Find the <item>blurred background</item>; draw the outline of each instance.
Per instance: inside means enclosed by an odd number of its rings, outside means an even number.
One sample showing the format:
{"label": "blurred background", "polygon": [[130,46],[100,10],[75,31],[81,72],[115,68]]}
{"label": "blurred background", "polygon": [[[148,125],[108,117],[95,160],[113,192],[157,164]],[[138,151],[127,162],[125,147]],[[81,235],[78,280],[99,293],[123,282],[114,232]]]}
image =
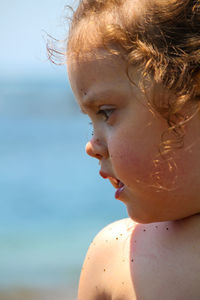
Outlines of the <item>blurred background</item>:
{"label": "blurred background", "polygon": [[99,167],[98,162],[87,157],[84,151],[84,146],[91,133],[89,122],[86,116],[81,115],[72,94],[67,77],[66,66],[55,66],[48,61],[46,53],[46,32],[58,39],[64,39],[68,33],[65,19],[66,13],[65,5],[74,5],[73,1],[65,0],[17,0],[0,1],[0,35],[1,39],[0,72],[0,300],[46,300],[53,300],[76,299],[78,283],[82,263],[88,247],[93,238],[101,228],[113,221],[126,216],[125,207],[119,202],[114,199],[114,191],[110,184],[98,176]]}

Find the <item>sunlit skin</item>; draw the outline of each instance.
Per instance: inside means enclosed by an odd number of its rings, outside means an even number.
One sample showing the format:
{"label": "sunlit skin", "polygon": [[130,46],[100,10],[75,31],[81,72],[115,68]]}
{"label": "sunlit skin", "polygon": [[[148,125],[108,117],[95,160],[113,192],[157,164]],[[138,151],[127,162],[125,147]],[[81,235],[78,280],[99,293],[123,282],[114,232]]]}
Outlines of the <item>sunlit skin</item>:
{"label": "sunlit skin", "polygon": [[[131,69],[131,75],[134,80],[135,84],[131,83],[126,74],[126,65],[124,61],[109,54],[105,51],[99,50],[95,53],[83,56],[80,60],[68,57],[68,70],[71,86],[82,111],[88,115],[92,122],[94,131],[93,136],[86,146],[86,152],[92,157],[98,159],[100,166],[100,175],[109,179],[116,189],[117,198],[125,203],[130,217],[111,224],[103,229],[95,238],[91,244],[85,259],[80,277],[78,300],[104,300],[108,299],[119,300],[177,300],[200,299],[200,291],[199,287],[200,269],[199,257],[200,249],[200,203],[199,199],[200,191],[200,141],[199,137],[200,127],[200,117],[198,113],[184,128],[185,132],[184,147],[174,152],[173,157],[174,166],[170,170],[168,162],[159,156],[159,146],[163,132],[168,128],[165,120],[152,110],[149,106],[146,98],[137,86],[140,75],[136,69]],[[172,95],[161,86],[151,89],[154,83],[150,81],[148,90],[150,96],[153,90],[163,101]]]}
{"label": "sunlit skin", "polygon": [[[76,98],[83,112],[89,115],[93,125],[94,134],[86,146],[86,153],[100,161],[100,174],[106,178],[110,178],[115,187],[118,181],[124,187],[117,197],[127,205],[128,215],[134,220],[141,223],[147,223],[161,221],[178,220],[199,213],[200,209],[199,197],[200,193],[200,141],[199,137],[200,127],[200,117],[198,113],[184,128],[185,132],[184,147],[173,154],[173,167],[171,171],[168,162],[159,156],[159,146],[162,134],[168,127],[164,119],[149,109],[146,98],[137,85],[140,75],[134,68],[131,75],[136,85],[132,84],[126,75],[126,63],[122,60],[117,60],[105,51],[97,50],[98,60],[94,54],[78,61],[72,58],[68,62],[68,71],[71,85]],[[163,87],[157,87],[157,97],[170,97]]]}
{"label": "sunlit skin", "polygon": [[[91,119],[93,127],[93,135],[86,145],[86,151],[89,156],[98,160],[100,175],[111,182],[115,189],[113,194],[126,205],[129,217],[113,223],[105,227],[95,238],[88,250],[81,273],[79,285],[78,300],[85,300],[196,300],[200,299],[200,213],[200,111],[183,126],[184,135],[184,143],[180,149],[174,149],[166,156],[161,157],[162,147],[160,147],[163,135],[168,129],[167,121],[155,111],[148,100],[152,97],[160,103],[169,103],[176,95],[159,84],[155,84],[152,78],[147,84],[145,94],[140,89],[141,74],[139,68],[133,67],[129,69],[132,83],[127,76],[126,62],[122,59],[123,53],[118,56],[107,52],[102,46],[97,24],[100,17],[104,18],[105,24],[117,24],[116,16],[105,9],[105,14],[94,15],[95,22],[84,19],[87,32],[81,27],[81,36],[77,39],[75,26],[71,46],[68,50],[68,72],[71,85],[76,98],[81,109]],[[124,17],[128,32],[132,30],[132,22],[142,21],[149,3],[152,10],[155,3],[163,4],[165,9],[167,4],[174,3],[178,5],[178,1],[132,1],[124,1],[119,13]],[[189,118],[197,107],[198,101],[192,103],[179,112],[183,119]],[[171,137],[169,133],[165,136],[167,140]]]}

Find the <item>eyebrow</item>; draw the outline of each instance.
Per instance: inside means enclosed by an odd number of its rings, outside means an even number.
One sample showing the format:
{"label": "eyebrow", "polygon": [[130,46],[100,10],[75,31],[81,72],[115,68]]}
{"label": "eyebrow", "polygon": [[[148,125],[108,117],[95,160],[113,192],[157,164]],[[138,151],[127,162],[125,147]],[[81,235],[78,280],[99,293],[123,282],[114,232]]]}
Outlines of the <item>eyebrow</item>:
{"label": "eyebrow", "polygon": [[84,103],[82,103],[81,107],[80,105],[80,109],[81,113],[86,114],[87,114],[87,109],[90,108],[95,107],[93,106],[97,105],[96,100],[95,102],[95,98],[91,98],[84,100]]}
{"label": "eyebrow", "polygon": [[[80,109],[83,114],[87,114],[87,110],[96,107],[101,103],[102,103],[103,99],[105,99],[105,97],[102,97],[104,96],[98,94],[98,95],[99,96],[95,95],[91,97],[86,97],[83,101],[81,107],[80,105]],[[108,94],[107,97],[108,99]]]}
{"label": "eyebrow", "polygon": [[101,92],[95,93],[91,93],[91,95],[86,95],[83,99],[81,109],[82,112],[85,113],[84,108],[90,108],[98,105],[98,103],[100,104],[103,100],[107,101],[112,98],[113,99],[122,98],[122,94],[124,98],[124,94],[122,91],[118,90],[117,91],[112,89],[108,89]]}

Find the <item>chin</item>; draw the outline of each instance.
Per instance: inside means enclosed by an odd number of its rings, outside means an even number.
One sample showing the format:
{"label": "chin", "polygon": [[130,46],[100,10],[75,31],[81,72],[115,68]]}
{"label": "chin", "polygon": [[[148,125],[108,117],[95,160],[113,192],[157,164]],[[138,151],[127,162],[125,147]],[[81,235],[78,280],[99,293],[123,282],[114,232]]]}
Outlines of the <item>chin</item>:
{"label": "chin", "polygon": [[166,220],[159,218],[158,217],[147,214],[140,212],[142,213],[137,213],[132,209],[127,208],[128,214],[129,217],[135,222],[143,224],[146,224],[158,222],[166,221]]}
{"label": "chin", "polygon": [[137,214],[137,216],[133,213],[129,213],[128,211],[128,216],[135,222],[143,224],[146,224],[156,222],[156,221],[151,218],[150,218],[146,216],[138,216]]}

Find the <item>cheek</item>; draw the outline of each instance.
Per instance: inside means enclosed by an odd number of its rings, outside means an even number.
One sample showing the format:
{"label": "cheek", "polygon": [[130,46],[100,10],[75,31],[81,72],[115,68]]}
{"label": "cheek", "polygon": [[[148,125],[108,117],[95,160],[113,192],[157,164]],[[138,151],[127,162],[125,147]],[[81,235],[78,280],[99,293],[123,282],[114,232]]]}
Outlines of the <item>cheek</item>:
{"label": "cheek", "polygon": [[153,155],[150,146],[148,149],[136,144],[128,143],[126,139],[122,139],[124,140],[113,141],[110,146],[110,150],[112,165],[117,177],[119,177],[122,181],[128,185],[132,184],[134,180],[136,183],[140,181],[145,182],[145,183],[150,181],[153,170]]}
{"label": "cheek", "polygon": [[157,188],[172,189],[175,187],[177,179],[177,164],[172,159],[170,162],[161,158],[161,156],[158,160],[159,151],[158,153],[158,148],[154,147],[151,143],[141,145],[141,143],[128,143],[126,138],[118,140],[113,140],[110,146],[112,166],[117,177],[128,186],[138,187],[138,183]]}

